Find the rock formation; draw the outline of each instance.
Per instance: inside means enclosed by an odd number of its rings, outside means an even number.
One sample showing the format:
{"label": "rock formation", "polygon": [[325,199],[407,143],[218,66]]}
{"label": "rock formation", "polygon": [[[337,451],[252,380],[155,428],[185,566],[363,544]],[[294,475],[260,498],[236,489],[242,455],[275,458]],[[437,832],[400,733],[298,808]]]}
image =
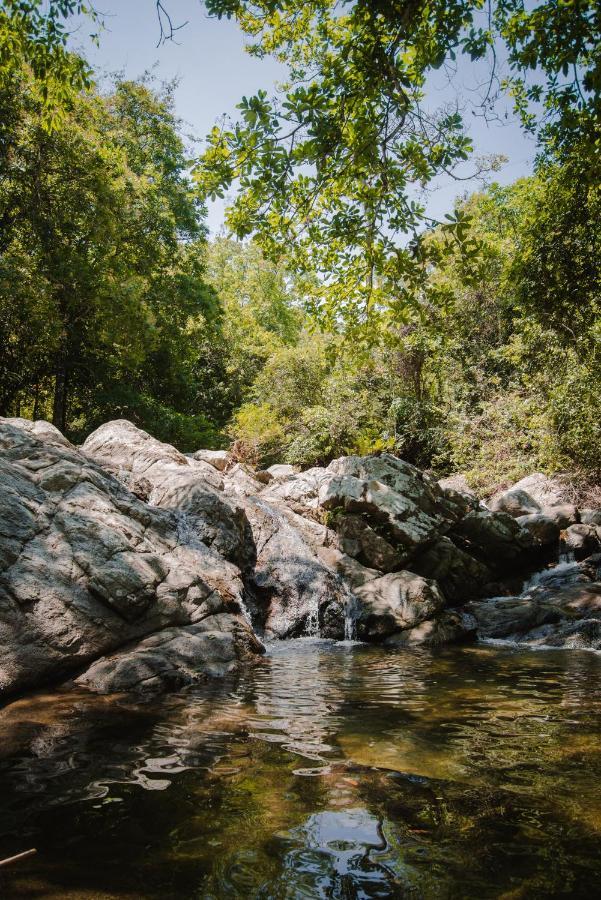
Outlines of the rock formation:
{"label": "rock formation", "polygon": [[[285,465],[259,473],[234,462],[227,452],[201,450],[186,456],[125,421],[107,422],[77,449],[48,423],[6,418],[0,424],[0,697],[46,682],[76,678],[80,684],[99,692],[179,686],[203,677],[223,675],[260,659],[264,640],[311,635],[340,639],[356,635],[359,639],[394,646],[428,646],[475,637],[567,646],[601,647],[601,588],[596,558],[559,567],[528,581],[525,574],[546,554],[556,552],[559,538],[581,559],[601,549],[601,515],[591,509],[580,515],[563,494],[538,475],[493,498],[488,509],[456,481],[447,487],[395,456],[345,457],[301,473]],[[512,597],[503,580],[519,574],[527,582],[521,595]]]}

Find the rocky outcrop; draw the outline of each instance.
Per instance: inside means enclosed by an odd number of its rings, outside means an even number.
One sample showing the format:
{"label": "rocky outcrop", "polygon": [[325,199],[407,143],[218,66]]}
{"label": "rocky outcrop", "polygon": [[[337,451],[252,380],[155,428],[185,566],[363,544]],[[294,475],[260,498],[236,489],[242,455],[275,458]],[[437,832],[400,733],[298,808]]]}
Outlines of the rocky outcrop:
{"label": "rocky outcrop", "polygon": [[560,534],[564,549],[583,557],[601,548],[601,528],[592,509],[580,525],[578,511],[536,477],[534,487],[525,479],[495,502],[499,511],[488,509],[458,484],[444,485],[393,455],[341,457],[328,465],[298,472],[290,467],[274,467],[263,474],[235,461],[224,451],[200,451],[186,456],[123,420],[103,424],[78,450],[48,423],[0,419],[0,696],[71,676],[94,691],[147,690],[184,685],[202,677],[224,675],[260,658],[262,641],[310,635],[340,639],[356,634],[360,639],[399,647],[428,646],[480,637],[579,646],[595,644],[599,614],[598,574],[593,557],[573,568],[565,564],[529,580],[521,596],[489,597],[492,592],[512,593],[501,579],[531,568],[542,552],[556,553]]}
{"label": "rocky outcrop", "polygon": [[[63,678],[109,652],[169,628],[196,625],[220,635],[223,624],[237,661],[261,651],[244,613],[244,589],[239,570],[211,547],[186,532],[177,511],[157,508],[139,499],[108,472],[70,444],[52,426],[3,420],[0,426],[0,696],[49,680]],[[211,643],[205,640],[206,655],[200,654],[196,662],[196,676],[212,668]],[[217,615],[228,614],[227,622]]]}

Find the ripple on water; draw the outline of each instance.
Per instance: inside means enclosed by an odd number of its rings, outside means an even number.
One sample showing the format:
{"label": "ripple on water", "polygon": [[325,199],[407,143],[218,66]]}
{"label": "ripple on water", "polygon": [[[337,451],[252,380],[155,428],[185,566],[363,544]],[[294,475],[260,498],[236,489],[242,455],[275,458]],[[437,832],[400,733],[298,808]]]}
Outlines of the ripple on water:
{"label": "ripple on water", "polygon": [[206,685],[147,702],[64,693],[27,698],[0,710],[0,857],[37,845],[38,857],[2,876],[1,897],[83,898],[185,897],[452,897],[594,895],[601,871],[601,659],[579,652],[545,654],[480,646],[429,652],[389,651],[364,645],[305,639],[271,645],[265,662],[241,679]]}

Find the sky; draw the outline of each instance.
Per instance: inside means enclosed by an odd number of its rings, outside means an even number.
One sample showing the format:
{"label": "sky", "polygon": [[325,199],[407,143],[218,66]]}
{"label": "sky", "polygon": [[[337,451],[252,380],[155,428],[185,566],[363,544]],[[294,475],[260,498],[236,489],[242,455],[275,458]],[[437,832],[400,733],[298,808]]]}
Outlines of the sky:
{"label": "sky", "polygon": [[[236,105],[243,95],[249,96],[261,88],[271,91],[286,72],[275,60],[255,60],[244,49],[245,38],[234,22],[208,18],[202,0],[163,0],[175,25],[188,23],[176,33],[176,41],[157,46],[160,35],[154,0],[100,0],[96,5],[104,15],[105,28],[101,33],[98,48],[89,40],[90,24],[83,21],[72,34],[71,43],[75,49],[82,50],[95,69],[106,74],[121,72],[127,77],[136,78],[151,69],[159,80],[179,79],[176,94],[176,110],[190,132],[201,139],[223,114],[236,116]],[[443,72],[434,73],[429,84],[428,99],[433,107],[460,96],[467,105],[464,112],[477,155],[502,154],[509,160],[493,178],[505,184],[531,172],[535,149],[533,141],[525,136],[512,116],[509,103],[504,100],[497,110],[503,124],[487,123],[480,117],[472,115],[469,100],[478,81],[484,80],[485,73],[466,62],[461,65],[450,89]],[[456,196],[480,186],[474,181],[458,182],[445,175],[430,186],[426,199],[428,213],[438,219],[451,210]],[[212,234],[216,234],[223,225],[224,203],[218,202],[209,206],[208,224]],[[472,161],[464,166],[461,174],[468,175],[474,170]]]}

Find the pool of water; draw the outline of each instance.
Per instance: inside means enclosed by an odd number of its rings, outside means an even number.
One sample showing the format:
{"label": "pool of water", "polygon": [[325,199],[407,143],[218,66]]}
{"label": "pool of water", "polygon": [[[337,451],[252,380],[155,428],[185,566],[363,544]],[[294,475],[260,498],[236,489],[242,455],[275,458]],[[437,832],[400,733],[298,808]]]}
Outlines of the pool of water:
{"label": "pool of water", "polygon": [[0,859],[35,846],[38,855],[0,871],[1,898],[214,898],[468,898],[597,897],[601,875],[601,657],[589,652],[532,652],[477,646],[431,652],[403,651],[301,640],[273,645],[265,661],[242,677],[143,702],[68,692],[32,696],[0,709]]}

